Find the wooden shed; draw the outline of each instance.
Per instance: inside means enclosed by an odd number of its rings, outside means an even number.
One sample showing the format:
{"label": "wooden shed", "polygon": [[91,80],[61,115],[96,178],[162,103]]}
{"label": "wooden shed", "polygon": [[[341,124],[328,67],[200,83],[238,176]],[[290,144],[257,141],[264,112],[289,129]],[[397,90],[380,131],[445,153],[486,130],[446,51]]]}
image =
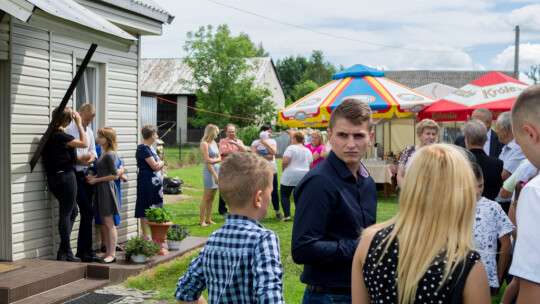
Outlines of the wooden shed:
{"label": "wooden shed", "polygon": [[[98,47],[67,107],[77,108],[84,103],[93,103],[97,110],[97,115],[91,126],[94,131],[103,126],[114,127],[119,137],[118,153],[123,162],[130,181],[122,184],[122,200],[121,223],[118,230],[119,241],[124,241],[138,229],[134,214],[136,195],[136,168],[135,154],[140,126],[140,96],[139,73],[141,45],[140,41],[141,35],[160,35],[164,24],[170,23],[174,17],[150,0],[0,0],[0,171],[0,260],[17,260],[25,258],[52,258],[59,245],[57,222],[58,211],[57,202],[47,188],[46,178],[41,158],[35,169],[31,173],[29,162],[50,120],[53,109],[59,104],[91,44],[96,43]],[[72,248],[77,243],[78,219],[72,233]],[[97,228],[94,234],[95,248],[99,247]]]}

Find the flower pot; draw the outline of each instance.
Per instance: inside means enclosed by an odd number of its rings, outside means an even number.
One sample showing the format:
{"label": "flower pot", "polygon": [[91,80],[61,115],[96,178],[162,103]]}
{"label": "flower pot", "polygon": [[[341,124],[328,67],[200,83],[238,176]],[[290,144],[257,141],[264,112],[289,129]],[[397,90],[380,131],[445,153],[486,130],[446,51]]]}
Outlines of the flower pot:
{"label": "flower pot", "polygon": [[175,250],[173,251],[179,250],[181,242],[182,241],[177,241],[167,240],[168,248],[170,250]]}
{"label": "flower pot", "polygon": [[131,256],[131,260],[135,263],[145,263],[147,260],[147,256],[146,256],[142,254],[137,254],[139,255],[133,255]]}
{"label": "flower pot", "polygon": [[167,232],[169,228],[169,227],[173,225],[173,222],[160,223],[152,222],[148,222],[151,231],[151,235],[153,240],[159,240],[160,243],[162,243],[166,240]]}

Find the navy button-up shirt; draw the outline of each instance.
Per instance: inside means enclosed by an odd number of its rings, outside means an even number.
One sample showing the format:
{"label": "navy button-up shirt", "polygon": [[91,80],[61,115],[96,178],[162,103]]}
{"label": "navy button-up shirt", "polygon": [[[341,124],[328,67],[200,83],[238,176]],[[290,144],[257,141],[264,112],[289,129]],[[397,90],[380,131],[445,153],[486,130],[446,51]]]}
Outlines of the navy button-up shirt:
{"label": "navy button-up shirt", "polygon": [[362,229],[376,223],[377,193],[374,180],[368,174],[360,174],[367,172],[361,164],[357,179],[344,163],[332,151],[327,158],[308,172],[297,186],[294,193],[294,197],[296,205],[292,237],[292,257],[295,263],[304,265],[304,269],[300,279],[305,284],[336,288],[351,288],[351,270],[353,257],[358,244]]}

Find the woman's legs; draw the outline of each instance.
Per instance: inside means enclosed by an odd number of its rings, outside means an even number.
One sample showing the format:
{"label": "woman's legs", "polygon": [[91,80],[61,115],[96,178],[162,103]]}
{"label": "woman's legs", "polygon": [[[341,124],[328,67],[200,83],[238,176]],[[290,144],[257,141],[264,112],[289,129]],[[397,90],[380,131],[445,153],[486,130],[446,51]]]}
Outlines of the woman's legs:
{"label": "woman's legs", "polygon": [[107,233],[106,229],[104,225],[97,225],[99,228],[101,239],[101,244],[100,248],[106,247],[107,245]]}
{"label": "woman's legs", "polygon": [[281,184],[280,187],[281,199],[281,203],[283,208],[285,219],[290,219],[291,214],[290,213],[290,196],[295,187],[296,186],[288,186]]}
{"label": "woman's legs", "polygon": [[143,236],[147,236],[147,224],[148,222],[146,218],[145,217],[141,217],[140,219],[142,234]]}
{"label": "woman's legs", "polygon": [[211,220],[211,216],[213,204],[214,199],[217,192],[217,189],[209,189],[209,195],[207,198],[206,209],[205,214],[206,212],[206,222],[208,222],[208,224],[214,224],[216,223]]}
{"label": "woman's legs", "polygon": [[59,256],[60,253],[72,256],[70,244],[70,239],[73,223],[73,219],[77,216],[76,199],[77,187],[75,175],[73,171],[70,172],[60,173],[50,177],[49,184],[50,189],[59,202],[59,213],[58,226],[61,243],[60,241]]}
{"label": "woman's legs", "polygon": [[211,221],[211,214],[213,202],[213,200],[217,191],[217,189],[204,189],[203,196],[201,201],[200,210],[200,221],[199,225],[202,226],[207,226],[206,222],[205,221],[205,217],[206,215],[206,220],[211,224],[215,224],[215,223]]}
{"label": "woman's legs", "polygon": [[105,229],[107,233],[107,250],[104,259],[107,262],[109,262],[115,258],[115,252],[117,237],[117,232],[116,227],[114,224],[113,215],[108,215],[110,216],[103,216],[102,219]]}

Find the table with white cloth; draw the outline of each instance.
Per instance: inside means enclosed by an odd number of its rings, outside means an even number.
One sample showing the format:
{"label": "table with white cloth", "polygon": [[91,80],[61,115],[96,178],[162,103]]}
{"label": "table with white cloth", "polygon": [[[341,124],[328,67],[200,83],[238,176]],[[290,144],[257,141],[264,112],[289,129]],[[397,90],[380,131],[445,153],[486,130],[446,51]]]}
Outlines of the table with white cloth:
{"label": "table with white cloth", "polygon": [[362,161],[365,167],[369,173],[372,178],[374,179],[375,183],[379,183],[384,184],[384,198],[388,199],[393,190],[393,176],[395,175],[396,171],[394,164],[377,161],[373,162],[367,161]]}

